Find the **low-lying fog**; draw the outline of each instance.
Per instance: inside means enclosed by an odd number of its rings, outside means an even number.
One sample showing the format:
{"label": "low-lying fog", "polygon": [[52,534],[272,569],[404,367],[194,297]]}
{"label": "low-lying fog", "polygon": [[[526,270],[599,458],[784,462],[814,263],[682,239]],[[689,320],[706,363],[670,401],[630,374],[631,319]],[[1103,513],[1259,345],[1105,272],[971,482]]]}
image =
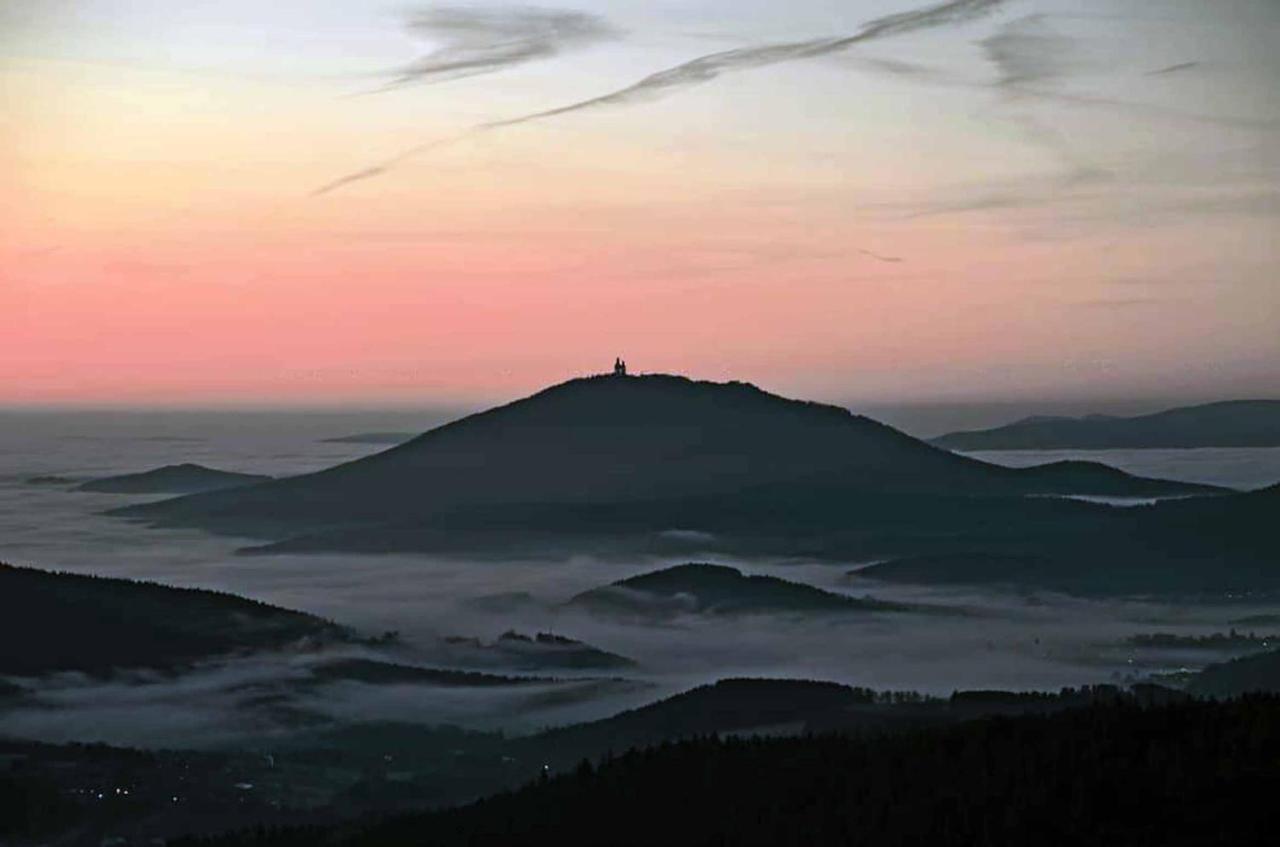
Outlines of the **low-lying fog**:
{"label": "low-lying fog", "polygon": [[[407,556],[332,555],[236,557],[241,540],[188,531],[149,530],[101,515],[101,510],[147,498],[77,492],[58,484],[31,484],[30,477],[55,476],[79,480],[190,460],[222,469],[283,475],[315,469],[381,449],[375,445],[325,443],[321,439],[363,431],[425,428],[439,419],[347,418],[317,422],[314,417],[224,415],[96,420],[91,416],[12,416],[0,418],[0,562],[222,590],[331,618],[371,635],[397,629],[404,642],[381,659],[438,667],[440,638],[459,635],[491,641],[504,631],[555,632],[638,661],[638,666],[621,670],[536,672],[555,677],[625,677],[631,681],[552,683],[486,689],[342,681],[303,685],[319,655],[259,657],[208,666],[175,678],[136,673],[103,683],[68,674],[47,681],[34,705],[0,713],[0,733],[55,740],[98,740],[131,745],[211,745],[255,739],[324,720],[442,722],[515,731],[598,717],[724,676],[751,675],[830,679],[880,689],[907,689],[944,694],[958,688],[1050,689],[1176,670],[1186,661],[1213,661],[1212,657],[1145,653],[1122,643],[1130,635],[1158,631],[1202,634],[1227,630],[1234,618],[1280,611],[1280,606],[1194,606],[882,585],[845,574],[858,565],[717,561],[838,591],[957,608],[964,614],[851,614],[840,617],[687,617],[660,624],[607,620],[561,606],[573,594],[671,562],[560,561],[499,563]],[[1280,450],[1184,451],[1092,456],[1143,473],[1252,487],[1280,479]],[[1030,464],[1029,453],[986,455],[988,459]]]}

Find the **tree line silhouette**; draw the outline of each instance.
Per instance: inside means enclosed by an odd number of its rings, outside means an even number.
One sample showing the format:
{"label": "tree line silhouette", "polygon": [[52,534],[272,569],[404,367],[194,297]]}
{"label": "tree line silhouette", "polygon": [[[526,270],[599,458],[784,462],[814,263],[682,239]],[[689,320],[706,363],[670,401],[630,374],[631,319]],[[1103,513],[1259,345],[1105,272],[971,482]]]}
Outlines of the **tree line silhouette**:
{"label": "tree line silhouette", "polygon": [[1145,708],[1132,699],[1099,700],[1090,706],[1051,713],[998,717],[877,736],[813,735],[783,738],[705,736],[611,756],[464,807],[339,829],[264,830],[178,842],[185,847],[290,847],[331,843],[348,847],[453,847],[457,845],[809,845],[824,844],[929,845],[1064,844],[1197,845],[1270,843],[1268,832],[1280,819],[1275,797],[1280,781],[1280,697],[1257,695],[1229,701],[1178,701]]}

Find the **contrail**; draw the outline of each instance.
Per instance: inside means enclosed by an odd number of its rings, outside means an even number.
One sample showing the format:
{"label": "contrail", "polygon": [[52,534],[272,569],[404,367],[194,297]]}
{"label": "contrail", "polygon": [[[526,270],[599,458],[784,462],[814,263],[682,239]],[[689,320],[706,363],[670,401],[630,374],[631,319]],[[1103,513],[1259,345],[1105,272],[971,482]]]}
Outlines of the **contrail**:
{"label": "contrail", "polygon": [[475,134],[603,107],[650,101],[688,87],[705,83],[727,73],[816,58],[841,52],[862,43],[921,30],[962,23],[985,15],[1006,4],[1010,0],[950,0],[942,3],[879,18],[869,22],[853,35],[744,47],[705,55],[649,75],[630,85],[606,94],[551,109],[480,124],[461,136],[446,141],[415,147],[388,160],[335,180],[312,194],[322,194],[347,184],[383,175],[394,165],[429,148],[457,141]]}

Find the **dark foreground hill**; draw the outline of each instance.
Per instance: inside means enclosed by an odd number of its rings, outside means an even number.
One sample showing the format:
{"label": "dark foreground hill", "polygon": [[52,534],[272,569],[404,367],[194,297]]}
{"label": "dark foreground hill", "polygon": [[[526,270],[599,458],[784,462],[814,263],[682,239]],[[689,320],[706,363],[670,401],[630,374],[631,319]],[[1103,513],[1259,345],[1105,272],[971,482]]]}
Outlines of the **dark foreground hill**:
{"label": "dark foreground hill", "polygon": [[1060,417],[1032,417],[993,429],[950,433],[931,440],[938,446],[956,450],[1013,450],[1190,448],[1203,447],[1280,447],[1280,400],[1239,400],[1170,409],[1158,413],[1134,417],[1088,416],[1080,418]]}
{"label": "dark foreground hill", "polygon": [[351,847],[449,847],[453,845],[742,845],[954,845],[1001,844],[1251,845],[1271,843],[1280,813],[1272,798],[1280,787],[1280,698],[1258,697],[1221,703],[1188,701],[1145,709],[1123,699],[1050,714],[985,719],[876,737],[820,736],[760,739],[706,737],[635,751],[457,809],[396,818],[362,828],[285,830],[186,842],[230,847],[330,844]]}
{"label": "dark foreground hill", "polygon": [[118,668],[142,667],[168,669],[194,661],[233,652],[277,649],[305,642],[318,643],[346,640],[352,637],[348,630],[316,617],[219,592],[172,588],[152,583],[51,572],[0,564],[0,645],[0,674],[31,676],[60,671],[78,671],[100,675]]}
{"label": "dark foreground hill", "polygon": [[747,575],[732,567],[701,563],[690,563],[634,576],[576,595],[567,604],[606,616],[663,617],[692,613],[728,615],[771,613],[834,613],[909,610],[908,606],[865,598],[857,598],[766,575]]}
{"label": "dark foreground hill", "polygon": [[[1169,697],[1136,696],[1105,686],[1044,694],[969,691],[942,700],[909,693],[882,693],[830,683],[795,680],[736,679],[703,686],[606,719],[527,736],[388,722],[315,726],[261,740],[240,752],[142,751],[94,745],[51,745],[0,739],[0,843],[17,846],[45,844],[97,847],[104,843],[150,845],[192,833],[219,833],[255,826],[311,825],[308,844],[329,844],[354,831],[350,826],[319,833],[318,826],[376,819],[463,803],[528,784],[542,774],[571,773],[585,757],[593,761],[638,746],[717,734],[841,732],[847,734],[903,732],[996,714],[1039,714],[1096,703],[1130,702],[1134,705],[1167,702]],[[476,684],[457,675],[427,684]],[[86,786],[127,788],[93,793]]]}
{"label": "dark foreground hill", "polygon": [[97,492],[139,494],[187,494],[223,490],[271,480],[270,476],[223,471],[191,463],[164,466],[144,472],[94,479],[79,485],[77,490]]}
{"label": "dark foreground hill", "polygon": [[[488,510],[487,530],[520,520],[529,504],[567,509],[600,504],[660,503],[777,487],[792,493],[836,488],[879,494],[970,496],[981,495],[1079,494],[1151,496],[1209,492],[1209,487],[1137,478],[1100,465],[1068,463],[1013,470],[952,454],[841,408],[786,399],[742,383],[697,382],[673,375],[577,378],[515,402],[438,427],[400,446],[322,471],[237,490],[221,491],[121,509],[116,513],[164,525],[194,526],[278,539],[325,531],[318,545],[341,548],[366,529],[368,538],[398,538],[414,543],[400,528],[451,528],[478,510]],[[685,514],[695,525],[702,516]]]}

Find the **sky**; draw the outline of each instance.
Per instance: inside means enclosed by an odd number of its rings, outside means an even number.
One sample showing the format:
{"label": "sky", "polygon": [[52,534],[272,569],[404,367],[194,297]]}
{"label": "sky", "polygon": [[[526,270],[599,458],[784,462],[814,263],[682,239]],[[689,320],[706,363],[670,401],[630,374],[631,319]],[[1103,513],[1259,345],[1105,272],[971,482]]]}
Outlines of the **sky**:
{"label": "sky", "polygon": [[578,0],[573,5],[256,0],[0,0],[0,406],[472,405],[508,399],[626,357],[634,370],[751,381],[789,395],[867,404],[1171,401],[1280,395],[1280,2],[1258,0]]}

